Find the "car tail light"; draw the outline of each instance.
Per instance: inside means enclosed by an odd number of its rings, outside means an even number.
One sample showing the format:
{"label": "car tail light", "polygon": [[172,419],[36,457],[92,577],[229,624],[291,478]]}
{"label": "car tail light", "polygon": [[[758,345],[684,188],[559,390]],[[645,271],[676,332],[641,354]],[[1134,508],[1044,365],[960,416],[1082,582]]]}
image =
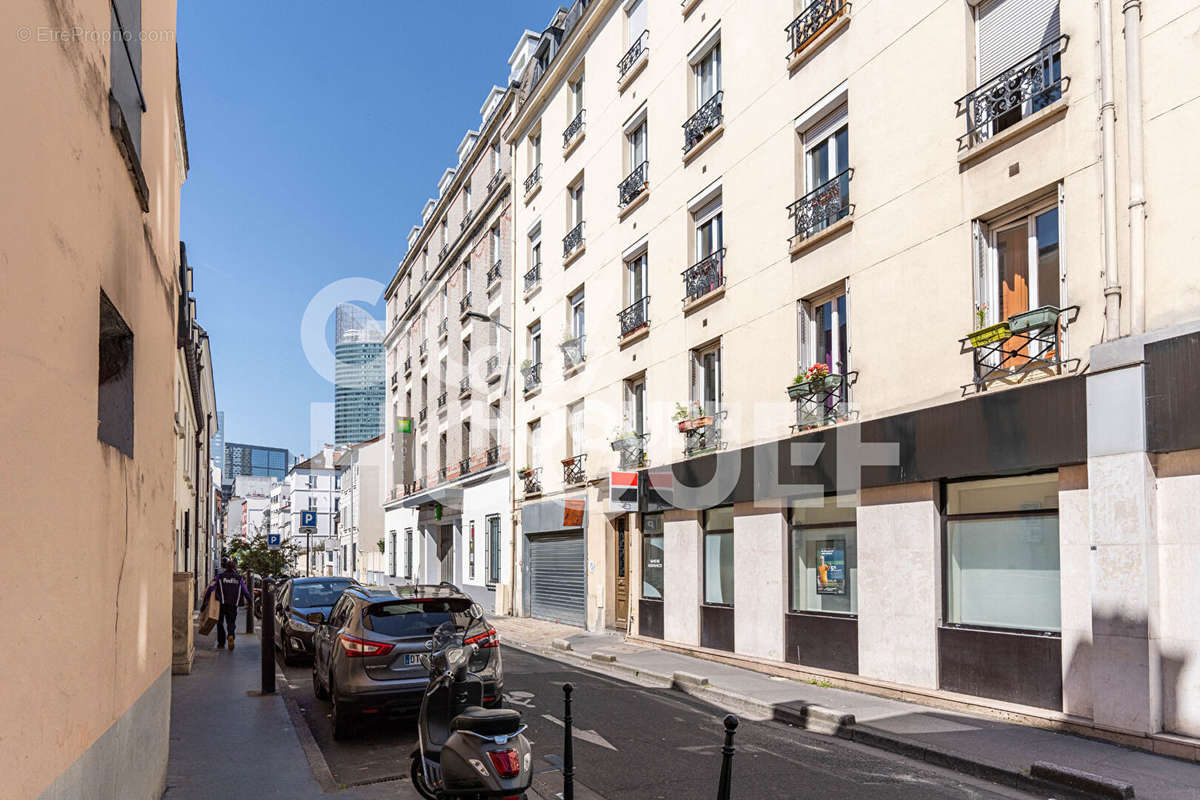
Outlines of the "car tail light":
{"label": "car tail light", "polygon": [[345,634],[339,634],[339,641],[347,657],[364,657],[385,655],[393,649],[394,645],[367,640]]}
{"label": "car tail light", "polygon": [[499,646],[499,633],[493,628],[484,633],[475,635],[464,640],[464,644],[476,644],[481,648],[494,648]]}
{"label": "car tail light", "polygon": [[494,767],[501,778],[512,778],[517,776],[520,771],[520,759],[517,750],[513,749],[508,750],[494,751],[488,751],[488,755]]}

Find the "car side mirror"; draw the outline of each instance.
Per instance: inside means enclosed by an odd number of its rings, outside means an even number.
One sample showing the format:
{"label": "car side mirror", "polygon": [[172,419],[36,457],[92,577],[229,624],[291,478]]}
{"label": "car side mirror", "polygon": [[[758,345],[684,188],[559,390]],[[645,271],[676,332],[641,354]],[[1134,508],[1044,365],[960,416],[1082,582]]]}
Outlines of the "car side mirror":
{"label": "car side mirror", "polygon": [[325,614],[319,611],[315,611],[306,615],[306,620],[309,624],[317,626],[325,624],[326,620]]}

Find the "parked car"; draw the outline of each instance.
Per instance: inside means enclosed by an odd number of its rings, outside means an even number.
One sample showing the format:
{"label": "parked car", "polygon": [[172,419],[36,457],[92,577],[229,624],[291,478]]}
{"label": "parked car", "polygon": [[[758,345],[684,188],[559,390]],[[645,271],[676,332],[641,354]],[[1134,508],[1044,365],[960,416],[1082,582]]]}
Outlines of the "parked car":
{"label": "parked car", "polygon": [[[262,602],[263,580],[262,576],[254,575],[251,582],[252,584],[251,589],[254,600],[254,614],[256,618],[262,619]],[[266,579],[274,587],[274,591],[277,598],[280,596],[281,586],[288,580],[288,576],[274,576]]]}
{"label": "parked car", "polygon": [[481,607],[454,586],[443,584],[381,587],[352,586],[346,590],[328,615],[318,612],[310,614],[307,620],[316,626],[312,675],[314,692],[319,699],[332,701],[333,738],[342,739],[351,735],[363,715],[397,717],[417,711],[428,681],[428,671],[418,661],[436,628],[450,620],[463,635],[465,643],[479,645],[468,668],[482,682],[484,706],[496,708],[502,704],[503,678],[498,632],[488,622]]}
{"label": "parked car", "polygon": [[302,577],[286,580],[276,591],[277,599],[275,613],[275,648],[281,653],[285,664],[294,665],[313,654],[313,636],[316,628],[306,618],[317,611],[327,616],[346,588],[358,584],[353,579],[342,577]]}

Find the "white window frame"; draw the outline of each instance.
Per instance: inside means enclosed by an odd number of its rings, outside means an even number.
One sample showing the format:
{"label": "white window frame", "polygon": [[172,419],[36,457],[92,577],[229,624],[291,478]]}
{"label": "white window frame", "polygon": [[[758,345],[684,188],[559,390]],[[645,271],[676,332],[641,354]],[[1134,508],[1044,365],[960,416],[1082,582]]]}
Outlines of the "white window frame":
{"label": "white window frame", "polygon": [[577,338],[585,335],[586,318],[585,295],[584,287],[580,288],[567,297],[569,331],[573,334],[569,338]]}
{"label": "white window frame", "polygon": [[[815,309],[827,303],[831,306],[832,318],[831,322],[832,352],[837,353],[841,351],[841,321],[837,301],[841,297],[845,296],[846,320],[846,360],[840,370],[841,374],[850,373],[852,356],[850,322],[850,299],[848,287],[844,283],[801,301],[798,308],[799,352],[801,356],[798,367],[803,371],[817,363],[816,351],[817,325]],[[836,364],[829,368],[835,372],[839,372]]]}
{"label": "white window frame", "polygon": [[[722,390],[721,341],[717,341],[690,351],[691,361],[691,378],[689,390],[690,395],[689,404],[698,404],[705,413],[719,414],[723,410]],[[705,395],[708,394],[705,382],[704,360],[707,355],[714,355],[714,378],[715,386],[713,406],[711,410],[705,408]]]}
{"label": "white window frame", "polygon": [[576,227],[583,221],[584,181],[581,179],[568,187],[568,231],[572,230]]}
{"label": "white window frame", "polygon": [[[644,434],[646,422],[645,416],[646,404],[646,376],[644,374],[628,379],[624,382],[624,397],[625,405],[623,417],[627,428],[634,433],[640,435]],[[640,386],[641,406],[639,412],[638,401],[638,390]]]}
{"label": "white window frame", "polygon": [[532,364],[536,365],[541,363],[541,322],[539,320],[532,323],[528,328],[528,351],[530,360]]}
{"label": "white window frame", "polygon": [[585,402],[583,398],[568,405],[566,409],[566,450],[565,457],[569,458],[586,452],[585,429],[584,415],[585,411]]}
{"label": "white window frame", "polygon": [[624,7],[626,35],[626,50],[633,46],[634,42],[649,28],[648,11],[649,0],[627,0]]}
{"label": "white window frame", "polygon": [[[688,59],[689,66],[691,66],[694,85],[693,100],[694,104],[692,111],[696,111],[723,89],[722,69],[721,36],[720,25],[713,28],[693,50]],[[706,64],[711,64],[712,72],[712,81],[711,92],[705,93],[705,80],[704,73]]]}

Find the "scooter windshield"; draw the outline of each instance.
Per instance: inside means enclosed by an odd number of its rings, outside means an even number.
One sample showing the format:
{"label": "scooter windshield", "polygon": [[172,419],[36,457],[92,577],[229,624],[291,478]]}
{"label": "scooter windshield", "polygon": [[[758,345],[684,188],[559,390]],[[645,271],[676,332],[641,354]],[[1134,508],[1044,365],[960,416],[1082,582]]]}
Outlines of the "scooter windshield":
{"label": "scooter windshield", "polygon": [[435,631],[432,638],[432,650],[436,653],[453,644],[461,643],[462,636],[452,621],[445,621]]}

